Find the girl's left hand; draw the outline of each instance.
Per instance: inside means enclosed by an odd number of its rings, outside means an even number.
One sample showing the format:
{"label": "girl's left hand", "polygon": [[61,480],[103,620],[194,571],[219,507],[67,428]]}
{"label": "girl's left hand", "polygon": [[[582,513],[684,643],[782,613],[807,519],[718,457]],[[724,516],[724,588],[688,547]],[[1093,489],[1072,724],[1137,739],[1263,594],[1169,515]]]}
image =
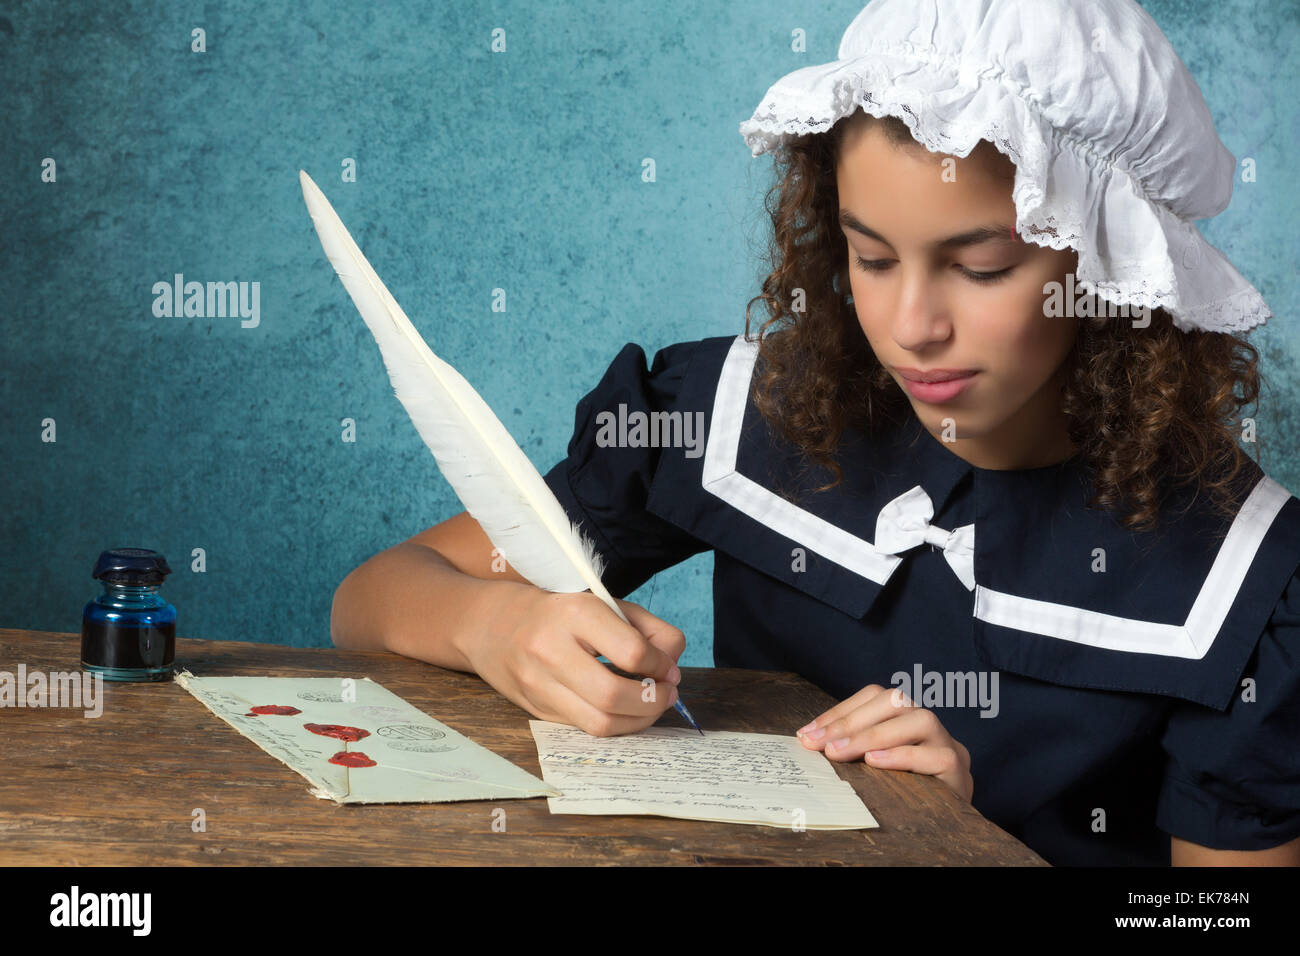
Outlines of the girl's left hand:
{"label": "girl's left hand", "polygon": [[897,688],[887,689],[873,683],[835,706],[798,731],[797,736],[806,748],[823,751],[828,758],[836,760],[864,760],[871,765],[882,769],[903,770],[935,776],[969,803],[973,790],[969,751],[949,735],[933,711],[915,704]]}

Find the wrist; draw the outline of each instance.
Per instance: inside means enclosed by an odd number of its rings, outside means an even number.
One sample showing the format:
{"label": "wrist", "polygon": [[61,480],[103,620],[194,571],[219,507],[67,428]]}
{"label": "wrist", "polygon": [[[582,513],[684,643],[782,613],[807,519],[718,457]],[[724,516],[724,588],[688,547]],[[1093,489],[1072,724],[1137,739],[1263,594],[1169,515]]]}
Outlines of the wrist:
{"label": "wrist", "polygon": [[469,606],[466,624],[452,634],[450,644],[474,674],[482,674],[478,659],[486,647],[499,645],[507,636],[510,629],[518,619],[526,613],[526,601],[542,590],[533,585],[509,580],[478,579],[479,585]]}

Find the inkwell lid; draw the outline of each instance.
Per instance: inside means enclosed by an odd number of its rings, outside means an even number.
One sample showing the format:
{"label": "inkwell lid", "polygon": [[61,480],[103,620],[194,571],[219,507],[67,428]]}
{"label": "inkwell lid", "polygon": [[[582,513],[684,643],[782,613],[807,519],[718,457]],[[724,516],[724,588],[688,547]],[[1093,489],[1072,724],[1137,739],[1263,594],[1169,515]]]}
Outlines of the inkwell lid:
{"label": "inkwell lid", "polygon": [[114,548],[100,553],[91,576],[107,583],[136,586],[161,584],[171,570],[162,554],[153,550],[136,548]]}

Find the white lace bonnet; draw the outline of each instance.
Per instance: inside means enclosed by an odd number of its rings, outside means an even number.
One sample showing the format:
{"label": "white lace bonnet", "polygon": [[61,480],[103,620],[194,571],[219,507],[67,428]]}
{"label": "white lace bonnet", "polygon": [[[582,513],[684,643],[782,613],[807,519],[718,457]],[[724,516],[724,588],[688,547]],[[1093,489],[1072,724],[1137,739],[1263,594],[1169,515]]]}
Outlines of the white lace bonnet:
{"label": "white lace bonnet", "polygon": [[916,140],[933,152],[966,157],[981,138],[991,141],[1016,167],[1013,193],[1018,235],[1039,245],[1078,251],[1077,286],[1117,305],[1167,309],[1178,328],[1229,332],[1252,328],[1273,315],[1260,294],[1192,223],[1221,213],[1231,198],[1237,161],[1217,135],[1212,116],[1198,86],[1155,21],[1134,0],[873,0],[856,16],[843,35],[835,61],[796,70],[778,80],[739,129],[755,157],[796,135],[824,132],[860,107],[870,115],[901,117]]}

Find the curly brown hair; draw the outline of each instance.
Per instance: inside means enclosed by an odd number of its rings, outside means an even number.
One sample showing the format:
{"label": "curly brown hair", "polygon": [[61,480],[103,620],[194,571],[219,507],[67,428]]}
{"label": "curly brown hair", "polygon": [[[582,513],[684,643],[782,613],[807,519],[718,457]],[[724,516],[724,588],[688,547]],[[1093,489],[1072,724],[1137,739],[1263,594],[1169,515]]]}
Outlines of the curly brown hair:
{"label": "curly brown hair", "polygon": [[[1166,310],[1152,309],[1150,326],[1138,329],[1095,308],[1096,317],[1084,318],[1063,372],[1062,407],[1079,460],[1091,470],[1093,488],[1088,507],[1113,510],[1128,529],[1147,531],[1157,529],[1166,495],[1176,487],[1209,494],[1213,507],[1230,518],[1240,506],[1243,474],[1250,460],[1235,437],[1242,407],[1255,404],[1259,396],[1258,350],[1232,333],[1178,330]],[[755,407],[783,438],[834,475],[834,480],[811,490],[817,493],[839,484],[844,474],[833,454],[848,423],[869,432],[906,419],[909,401],[870,348],[844,290],[849,289],[848,256],[838,223],[839,201],[835,171],[845,133],[859,124],[878,123],[892,142],[922,148],[902,121],[892,116],[879,119],[859,109],[824,133],[792,137],[773,152],[775,180],[763,202],[773,227],[766,256],[771,270],[745,311],[745,335],[750,338],[751,310],[761,300],[770,314],[759,330],[759,354],[754,386]],[[797,314],[790,308],[800,293],[805,309]]]}

